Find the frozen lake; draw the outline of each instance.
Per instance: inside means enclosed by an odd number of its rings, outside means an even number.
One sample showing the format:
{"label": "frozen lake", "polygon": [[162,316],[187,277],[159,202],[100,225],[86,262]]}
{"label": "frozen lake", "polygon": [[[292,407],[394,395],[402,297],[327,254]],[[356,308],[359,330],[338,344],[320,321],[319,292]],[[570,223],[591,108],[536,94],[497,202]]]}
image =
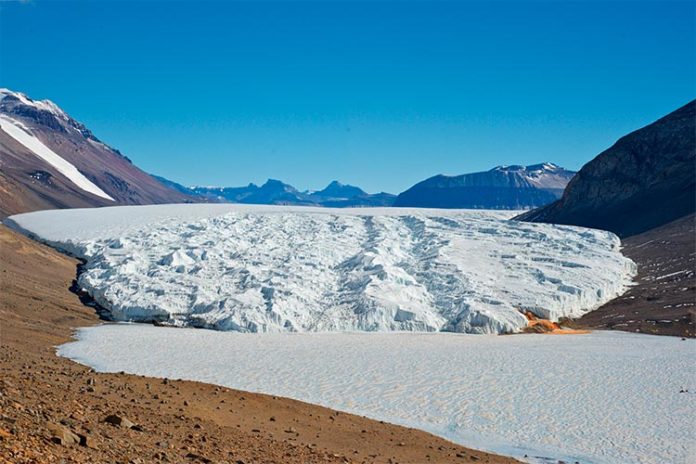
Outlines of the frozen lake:
{"label": "frozen lake", "polygon": [[693,463],[696,439],[696,340],[599,331],[583,335],[552,336],[544,335],[500,336],[441,333],[300,333],[250,334],[192,329],[177,329],[135,324],[109,324],[78,331],[78,341],[61,346],[58,353],[101,371],[120,371],[149,376],[189,379],[245,390],[284,396],[403,425],[419,428],[471,447],[519,457],[528,454],[530,462],[548,462],[534,456],[584,463]]}

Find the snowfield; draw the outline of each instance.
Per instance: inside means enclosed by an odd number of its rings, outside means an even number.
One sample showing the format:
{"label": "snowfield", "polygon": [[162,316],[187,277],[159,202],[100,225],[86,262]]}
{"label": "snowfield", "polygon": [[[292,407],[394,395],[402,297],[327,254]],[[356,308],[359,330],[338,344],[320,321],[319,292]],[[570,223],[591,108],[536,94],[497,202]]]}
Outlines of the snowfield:
{"label": "snowfield", "polygon": [[78,341],[59,347],[59,354],[104,371],[193,380],[288,397],[399,424],[423,429],[464,445],[521,458],[536,463],[651,464],[687,464],[696,454],[696,360],[696,340],[612,332],[596,332],[584,335],[479,336],[447,333],[355,333],[249,334],[189,329],[172,329],[140,324],[110,324],[78,331]]}
{"label": "snowfield", "polygon": [[635,272],[635,265],[619,253],[620,239],[608,232],[572,227],[506,221],[514,213],[465,210],[385,209],[344,209],[227,205],[172,205],[48,211],[12,216],[7,223],[88,261],[78,283],[118,321],[156,321],[177,326],[190,326],[246,332],[367,331],[447,331],[477,333],[505,333],[518,331],[528,325],[522,310],[553,320],[581,315],[622,294]]}

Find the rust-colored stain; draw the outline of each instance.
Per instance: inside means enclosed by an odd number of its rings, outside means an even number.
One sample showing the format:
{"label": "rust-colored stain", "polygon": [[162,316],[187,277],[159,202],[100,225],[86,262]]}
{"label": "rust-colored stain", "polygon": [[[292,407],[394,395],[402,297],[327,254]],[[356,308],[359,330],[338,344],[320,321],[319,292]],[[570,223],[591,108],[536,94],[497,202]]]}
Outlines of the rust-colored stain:
{"label": "rust-colored stain", "polygon": [[554,335],[575,334],[582,334],[589,333],[589,330],[563,328],[556,323],[549,320],[539,318],[529,311],[523,312],[528,321],[528,325],[524,332],[529,333],[537,333]]}

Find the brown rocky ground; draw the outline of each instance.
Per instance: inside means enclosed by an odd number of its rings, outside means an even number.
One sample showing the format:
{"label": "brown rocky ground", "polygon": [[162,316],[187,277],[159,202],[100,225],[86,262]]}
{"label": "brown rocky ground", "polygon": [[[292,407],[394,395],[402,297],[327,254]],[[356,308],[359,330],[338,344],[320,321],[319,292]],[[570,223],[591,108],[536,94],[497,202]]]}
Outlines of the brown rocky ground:
{"label": "brown rocky ground", "polygon": [[564,324],[572,327],[596,329],[611,329],[651,334],[696,337],[696,215],[691,214],[668,224],[622,240],[623,248],[622,252],[638,265],[638,274],[635,279],[636,285],[620,297],[575,321],[564,321]]}
{"label": "brown rocky ground", "polygon": [[[201,383],[159,379],[120,374],[98,374],[85,367],[56,356],[53,347],[69,340],[73,328],[99,323],[94,310],[81,304],[77,296],[68,291],[75,274],[76,261],[0,226],[0,463],[80,462],[85,463],[148,463],[153,462],[198,463],[218,462],[235,463],[397,463],[464,463],[468,462],[509,463],[517,461],[464,448],[423,432],[367,419],[292,400],[231,390]],[[124,419],[120,426],[104,421],[113,414],[112,423]]]}

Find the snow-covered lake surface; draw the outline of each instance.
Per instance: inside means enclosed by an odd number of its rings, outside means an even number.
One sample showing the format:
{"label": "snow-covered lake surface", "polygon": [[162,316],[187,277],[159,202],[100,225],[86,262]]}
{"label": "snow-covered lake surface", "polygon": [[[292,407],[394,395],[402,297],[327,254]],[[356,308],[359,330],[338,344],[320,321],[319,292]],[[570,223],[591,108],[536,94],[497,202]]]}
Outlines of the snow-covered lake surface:
{"label": "snow-covered lake surface", "polygon": [[442,333],[305,333],[249,334],[192,329],[172,329],[139,324],[110,324],[78,331],[78,341],[61,346],[58,353],[101,371],[120,371],[149,376],[190,379],[246,390],[284,396],[426,430],[464,445],[519,457],[528,455],[531,462],[633,463],[678,464],[693,462],[696,439],[696,340],[610,332],[560,336],[538,335],[495,336]]}
{"label": "snow-covered lake surface", "polygon": [[78,283],[118,321],[158,321],[173,325],[256,332],[357,331],[448,331],[478,333],[517,332],[528,324],[522,310],[550,319],[580,316],[624,292],[636,269],[633,263],[619,253],[620,239],[608,232],[565,226],[525,223],[506,220],[515,213],[469,210],[438,210],[393,208],[352,209],[227,205],[168,205],[49,211],[11,216],[8,223],[88,261]]}

